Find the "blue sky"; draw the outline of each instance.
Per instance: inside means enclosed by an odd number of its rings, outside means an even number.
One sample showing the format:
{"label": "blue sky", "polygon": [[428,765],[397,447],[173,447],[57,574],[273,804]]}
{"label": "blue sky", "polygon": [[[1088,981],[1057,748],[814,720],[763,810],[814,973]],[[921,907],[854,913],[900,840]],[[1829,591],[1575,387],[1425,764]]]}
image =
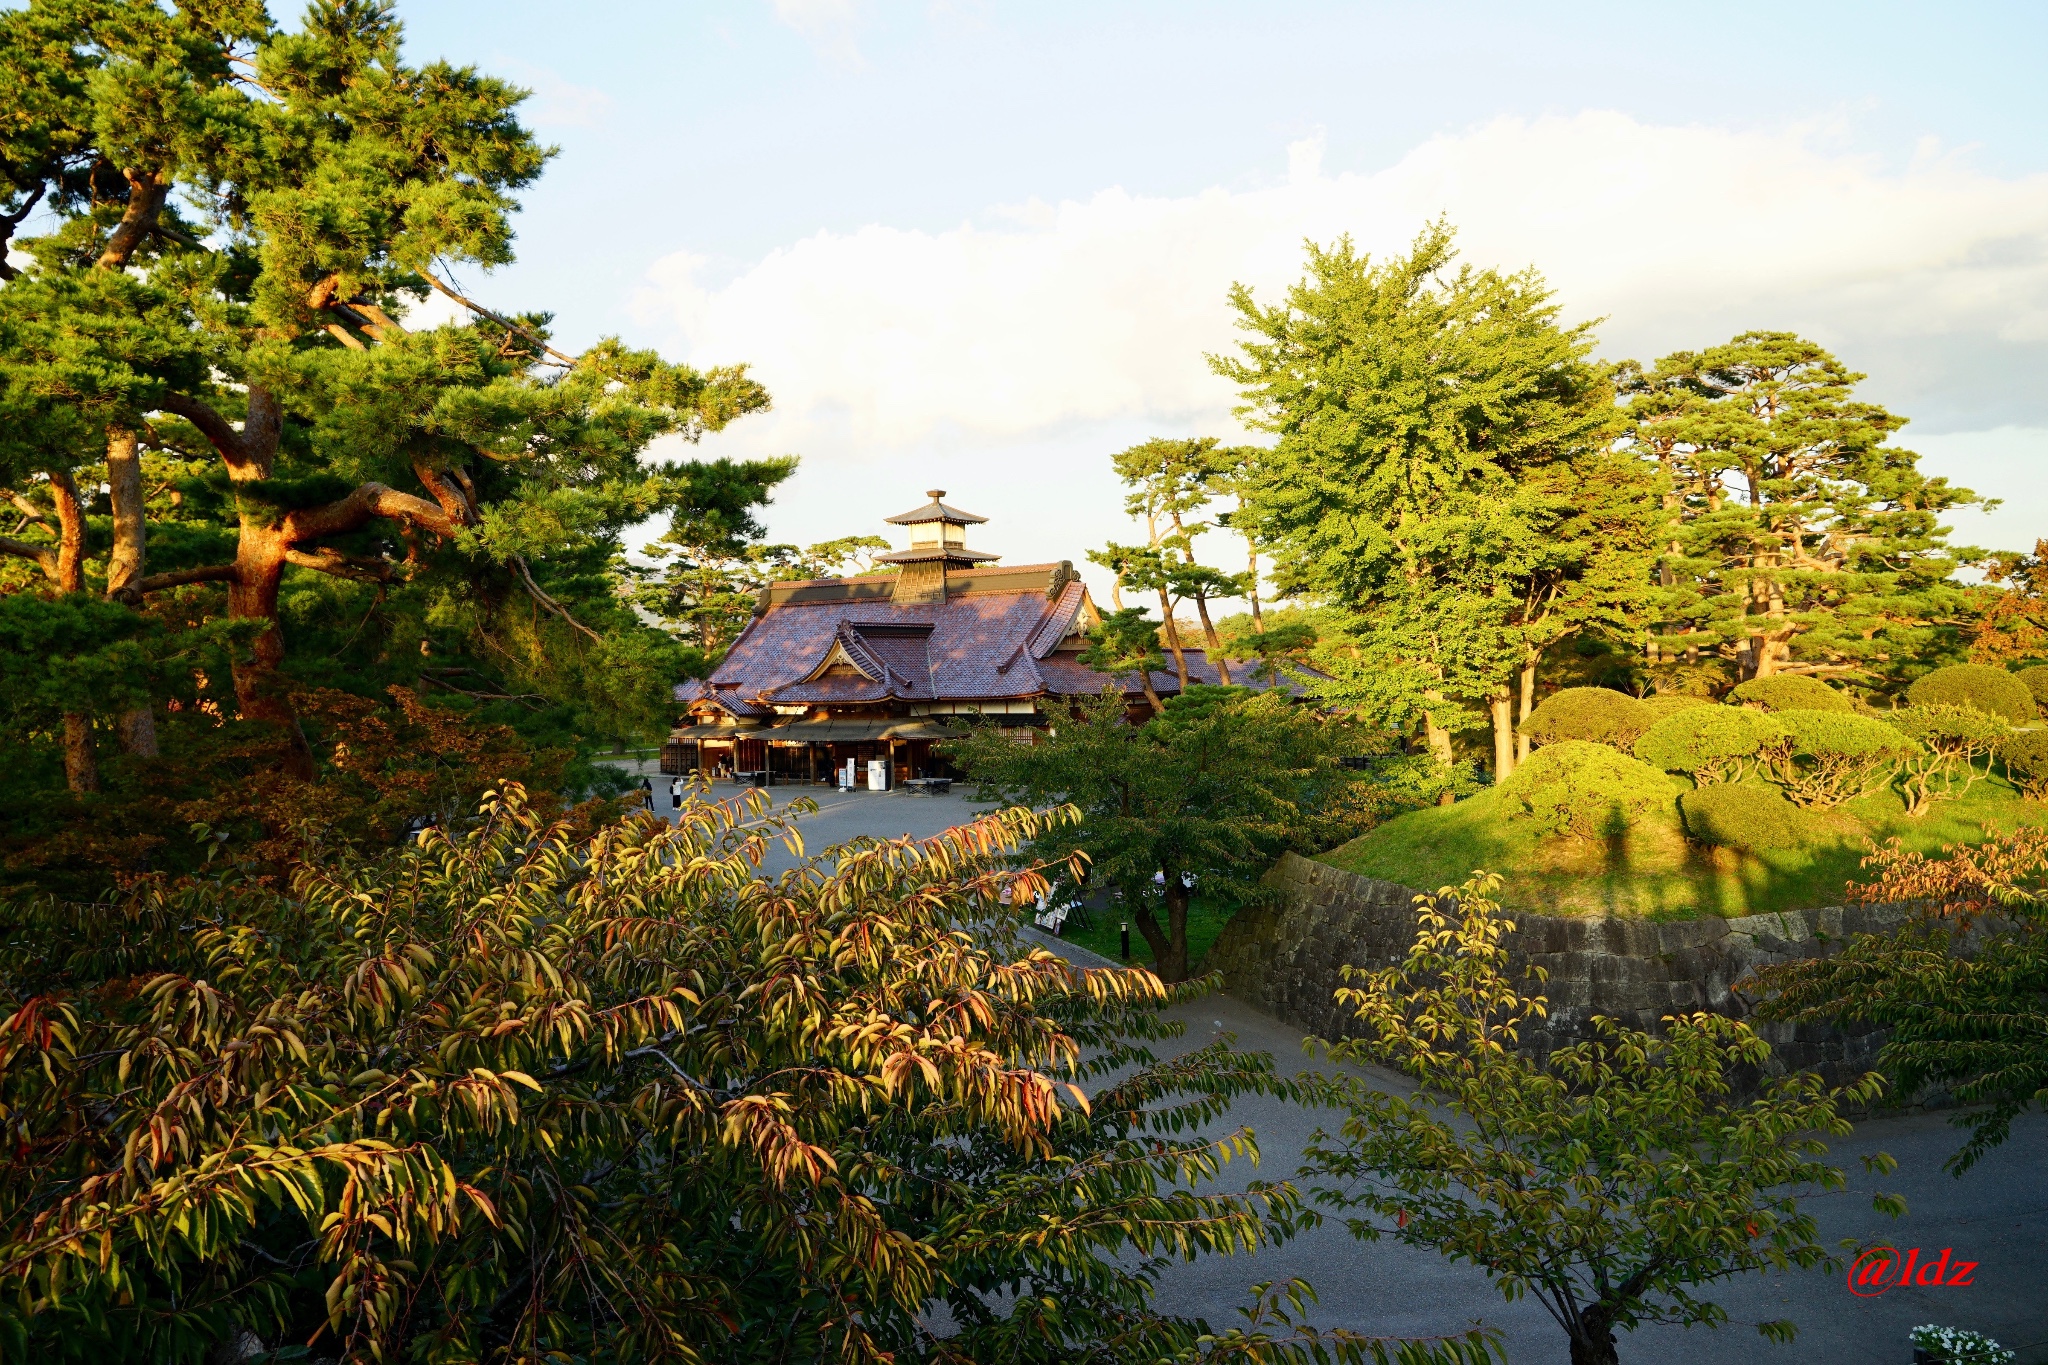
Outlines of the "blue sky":
{"label": "blue sky", "polygon": [[750,360],[778,408],[705,442],[707,453],[797,452],[806,464],[770,516],[775,534],[800,541],[867,530],[935,484],[993,520],[982,538],[1013,561],[1066,557],[1123,535],[1108,453],[1151,434],[1234,433],[1228,393],[1201,360],[1231,342],[1223,293],[1238,278],[1270,292],[1294,276],[1301,238],[1350,231],[1372,250],[1398,249],[1429,216],[1449,212],[1473,261],[1543,269],[1572,317],[1602,317],[1603,353],[1647,357],[1758,327],[1806,331],[1870,374],[1866,395],[1916,419],[1902,439],[1938,471],[2007,501],[2004,512],[1958,518],[1959,538],[2020,547],[2048,528],[2048,86],[2038,78],[2048,6],[920,4],[825,0],[686,5],[420,0],[401,4],[411,55],[475,63],[533,88],[529,120],[563,152],[526,201],[518,265],[470,282],[500,306],[553,309],[571,343],[614,332],[696,362]]}

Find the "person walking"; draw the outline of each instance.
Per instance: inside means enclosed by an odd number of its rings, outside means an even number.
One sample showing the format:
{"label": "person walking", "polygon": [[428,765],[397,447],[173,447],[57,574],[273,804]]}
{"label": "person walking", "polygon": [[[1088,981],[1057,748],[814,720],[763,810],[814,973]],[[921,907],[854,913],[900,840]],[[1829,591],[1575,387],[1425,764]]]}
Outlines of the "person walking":
{"label": "person walking", "polygon": [[650,811],[654,809],[653,796],[653,791],[650,780],[643,778],[641,785],[641,802],[644,809]]}

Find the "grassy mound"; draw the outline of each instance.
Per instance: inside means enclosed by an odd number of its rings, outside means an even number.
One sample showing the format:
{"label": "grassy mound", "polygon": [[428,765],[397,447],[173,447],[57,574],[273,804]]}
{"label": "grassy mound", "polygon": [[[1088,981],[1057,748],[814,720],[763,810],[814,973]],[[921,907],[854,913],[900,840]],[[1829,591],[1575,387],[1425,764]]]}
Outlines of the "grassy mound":
{"label": "grassy mound", "polygon": [[1404,814],[1319,858],[1344,870],[1428,890],[1462,881],[1476,869],[1498,872],[1504,877],[1503,902],[1514,908],[1556,914],[1612,914],[1664,919],[1729,916],[1839,903],[1846,884],[1855,878],[1869,842],[1898,837],[1907,848],[1931,852],[1946,844],[1979,842],[1991,829],[2048,823],[2048,808],[2026,801],[2003,779],[1985,779],[1956,801],[1940,802],[1921,818],[1908,819],[1899,799],[1890,789],[1807,814],[1806,838],[1795,846],[1751,851],[1709,847],[1685,839],[1676,805],[1595,838],[1557,837],[1521,817],[1512,793],[1493,788],[1448,807],[1432,807]]}

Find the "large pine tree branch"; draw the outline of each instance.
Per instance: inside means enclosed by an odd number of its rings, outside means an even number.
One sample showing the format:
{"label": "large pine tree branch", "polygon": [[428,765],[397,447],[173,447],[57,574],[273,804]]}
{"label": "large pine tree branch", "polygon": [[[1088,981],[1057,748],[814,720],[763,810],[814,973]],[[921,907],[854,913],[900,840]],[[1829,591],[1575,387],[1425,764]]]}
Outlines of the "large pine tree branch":
{"label": "large pine tree branch", "polygon": [[295,510],[286,515],[281,525],[284,542],[290,547],[359,529],[372,519],[387,518],[421,526],[435,534],[452,539],[460,529],[460,522],[435,502],[370,481],[341,498],[319,507]]}
{"label": "large pine tree branch", "polygon": [[43,545],[26,542],[7,537],[0,537],[0,553],[29,559],[35,562],[47,576],[54,578],[57,572],[58,549],[53,545]]}
{"label": "large pine tree branch", "polygon": [[136,249],[155,226],[169,190],[169,181],[148,170],[123,169],[129,187],[129,196],[121,219],[110,236],[97,264],[101,269],[124,269]]}
{"label": "large pine tree branch", "polygon": [[230,563],[162,572],[146,576],[133,584],[132,591],[139,594],[195,583],[233,581],[238,575],[237,565]]}
{"label": "large pine tree branch", "polygon": [[249,455],[246,436],[207,402],[171,391],[160,400],[161,409],[183,418],[199,430],[235,473],[254,464]]}

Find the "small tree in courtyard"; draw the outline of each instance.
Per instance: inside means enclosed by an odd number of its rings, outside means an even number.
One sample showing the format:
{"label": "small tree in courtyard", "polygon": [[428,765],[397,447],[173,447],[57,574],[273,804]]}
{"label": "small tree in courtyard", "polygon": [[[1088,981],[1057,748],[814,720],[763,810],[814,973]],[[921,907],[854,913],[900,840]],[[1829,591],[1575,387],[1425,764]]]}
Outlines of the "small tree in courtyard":
{"label": "small tree in courtyard", "polygon": [[1118,889],[1154,957],[1156,972],[1169,983],[1186,979],[1190,970],[1186,921],[1194,889],[1240,903],[1261,895],[1257,880],[1282,851],[1325,848],[1356,832],[1371,814],[1367,787],[1339,761],[1367,742],[1348,723],[1323,720],[1276,692],[1199,685],[1164,703],[1160,716],[1138,727],[1127,723],[1124,705],[1112,692],[1082,702],[1035,745],[1017,745],[999,731],[985,730],[962,745],[957,760],[986,789],[1012,801],[1073,803],[1084,814],[1079,830],[1049,829],[1033,847],[1043,857],[1078,846],[1091,860],[1091,877]]}
{"label": "small tree in courtyard", "polygon": [[[1568,1334],[1573,1365],[1614,1365],[1617,1332],[1645,1323],[1720,1325],[1728,1315],[1695,1288],[1753,1270],[1827,1264],[1813,1218],[1798,1209],[1801,1192],[1842,1188],[1844,1174],[1820,1160],[1826,1149],[1814,1134],[1847,1135],[1839,1104],[1872,1100],[1882,1088],[1876,1077],[1833,1091],[1809,1074],[1778,1079],[1747,1105],[1729,1103],[1729,1072],[1766,1061],[1769,1048],[1743,1023],[1707,1013],[1669,1018],[1659,1036],[1596,1019],[1594,1037],[1536,1062],[1517,1051],[1521,1030],[1546,1014],[1545,997],[1525,994],[1508,975],[1507,920],[1490,898],[1499,878],[1484,876],[1418,899],[1418,937],[1403,964],[1359,976],[1337,995],[1366,1024],[1366,1037],[1322,1047],[1331,1059],[1392,1065],[1420,1083],[1412,1098],[1389,1094],[1354,1076],[1323,1077],[1317,1098],[1349,1112],[1337,1136],[1318,1132],[1306,1154],[1318,1201],[1353,1213],[1348,1225],[1361,1240],[1387,1235],[1480,1266],[1510,1300],[1532,1293]],[[1794,1326],[1783,1321],[1758,1324],[1766,1338],[1788,1340]],[[1894,1163],[1880,1153],[1865,1164],[1887,1172]],[[1879,1207],[1898,1213],[1901,1202],[1880,1195]]]}

